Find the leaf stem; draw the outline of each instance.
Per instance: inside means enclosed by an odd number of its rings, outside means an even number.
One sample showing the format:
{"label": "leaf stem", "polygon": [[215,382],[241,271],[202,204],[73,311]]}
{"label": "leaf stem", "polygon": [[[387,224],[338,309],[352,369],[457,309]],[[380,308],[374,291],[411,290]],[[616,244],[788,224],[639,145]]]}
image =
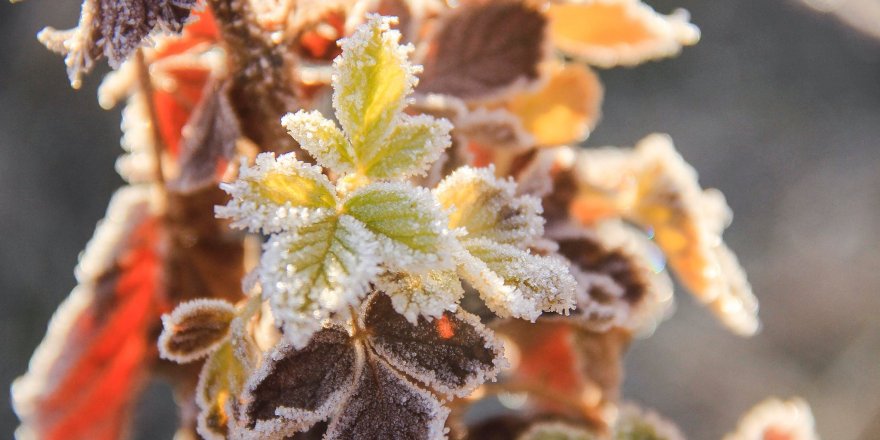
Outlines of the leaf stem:
{"label": "leaf stem", "polygon": [[153,140],[152,147],[152,154],[154,161],[154,174],[156,181],[164,191],[165,178],[162,161],[163,152],[165,148],[161,135],[157,110],[153,98],[153,94],[154,90],[148,67],[142,49],[138,49],[135,56],[135,60],[139,85],[145,97],[146,104],[148,111]]}

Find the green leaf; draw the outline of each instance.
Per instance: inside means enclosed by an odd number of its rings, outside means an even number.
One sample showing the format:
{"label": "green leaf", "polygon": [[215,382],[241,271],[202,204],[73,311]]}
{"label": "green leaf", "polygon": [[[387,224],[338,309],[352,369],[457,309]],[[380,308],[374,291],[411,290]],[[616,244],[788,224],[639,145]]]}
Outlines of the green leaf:
{"label": "green leaf", "polygon": [[265,245],[259,271],[264,296],[269,298],[273,313],[283,324],[286,339],[299,349],[305,346],[313,333],[321,328],[321,322],[333,313],[346,312],[349,305],[354,305],[367,292],[370,282],[378,272],[379,260],[376,253],[376,238],[358,220],[346,215],[328,215],[312,223],[301,226],[291,233],[273,235]]}
{"label": "green leaf", "polygon": [[562,313],[574,307],[576,282],[561,259],[535,255],[511,245],[497,243],[487,239],[476,239],[463,242],[467,251],[460,261],[460,275],[478,290],[489,308],[500,316],[512,316],[534,320],[544,311]]}
{"label": "green leaf", "polygon": [[454,270],[447,271],[431,271],[426,273],[412,274],[397,272],[389,272],[382,275],[374,282],[376,289],[383,292],[389,296],[396,312],[404,316],[411,324],[417,324],[419,316],[434,318],[442,316],[444,311],[449,310],[450,306],[458,303],[464,293],[459,277]]}
{"label": "green leaf", "polygon": [[333,103],[337,118],[361,161],[389,136],[405,102],[405,97],[411,92],[416,80],[413,67],[407,59],[412,46],[399,46],[400,32],[389,29],[393,19],[374,15],[352,35],[341,42],[342,54],[335,61],[332,85],[334,90]]}
{"label": "green leaf", "polygon": [[271,233],[293,228],[300,224],[309,223],[313,218],[321,216],[328,211],[334,211],[338,202],[335,189],[319,167],[306,164],[297,160],[293,154],[282,155],[277,158],[271,153],[264,153],[257,156],[255,165],[251,167],[243,166],[238,181],[220,186],[233,197],[229,203],[216,209],[218,217],[234,219],[233,226],[259,232]]}
{"label": "green leaf", "polygon": [[478,169],[463,167],[455,171],[441,182],[434,192],[443,208],[450,211],[450,228],[466,228],[468,239],[483,238],[497,242],[525,247],[543,235],[544,220],[540,215],[542,211],[540,200],[531,196],[516,196],[516,184],[512,180],[497,178],[492,167]]}
{"label": "green leaf", "polygon": [[393,268],[419,271],[428,269],[441,270],[453,267],[451,259],[455,241],[447,228],[448,220],[428,190],[403,183],[374,183],[356,190],[344,201],[343,212],[357,219],[379,238],[380,252],[388,266]]}
{"label": "green leaf", "polygon": [[452,126],[446,119],[436,119],[426,115],[414,116],[402,115],[399,122],[385,142],[365,151],[363,167],[364,174],[375,179],[385,179],[422,174],[439,158],[443,151],[451,145],[450,133]]}
{"label": "green leaf", "polygon": [[342,132],[333,121],[326,118],[318,111],[312,111],[308,112],[301,110],[295,113],[289,113],[282,118],[282,123],[287,129],[289,133],[300,145],[314,157],[319,164],[341,174],[354,172],[356,168],[354,151]]}

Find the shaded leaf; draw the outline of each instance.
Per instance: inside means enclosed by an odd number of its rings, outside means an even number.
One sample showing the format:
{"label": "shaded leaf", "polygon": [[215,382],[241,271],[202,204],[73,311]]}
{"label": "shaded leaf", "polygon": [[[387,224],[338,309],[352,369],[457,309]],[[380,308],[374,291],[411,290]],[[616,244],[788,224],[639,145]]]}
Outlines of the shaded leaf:
{"label": "shaded leaf", "polygon": [[521,152],[535,145],[535,138],[525,130],[521,121],[516,116],[505,110],[499,109],[489,111],[480,108],[463,116],[456,125],[458,132],[470,141],[485,147],[502,149],[508,152]]}
{"label": "shaded leaf", "polygon": [[549,5],[547,12],[550,33],[556,46],[567,54],[601,67],[611,67],[619,65],[631,66],[648,60],[677,55],[683,46],[695,44],[700,38],[699,29],[689,22],[689,16],[685,10],[678,10],[668,16],[656,13],[651,7],[639,0],[590,0],[582,1],[555,2]]}
{"label": "shaded leaf", "polygon": [[267,355],[264,365],[249,380],[243,397],[244,405],[243,414],[248,430],[263,436],[277,435],[290,435],[296,431],[303,431],[317,422],[329,418],[337,409],[352,391],[354,377],[362,367],[364,353],[350,339],[348,334],[340,329],[328,328],[317,332],[307,346],[298,350],[283,342]]}
{"label": "shaded leaf", "polygon": [[413,270],[440,270],[452,268],[452,251],[454,244],[453,237],[447,228],[448,220],[430,193],[426,189],[402,183],[377,183],[365,186],[353,192],[343,203],[344,213],[360,221],[366,228],[378,237],[380,252],[388,265],[394,268]]}
{"label": "shaded leaf", "polygon": [[297,348],[304,347],[313,333],[320,329],[322,320],[328,318],[331,312],[345,311],[347,306],[355,304],[367,291],[370,282],[378,271],[379,258],[376,252],[375,236],[359,221],[347,215],[338,216],[328,215],[311,223],[300,226],[288,234],[273,235],[265,245],[259,268],[259,274],[264,297],[269,299],[275,318],[283,323],[284,337]]}
{"label": "shaded leaf", "polygon": [[159,281],[161,262],[158,254],[159,226],[150,206],[150,190],[145,187],[124,187],[113,196],[104,220],[100,223],[81,258],[76,270],[78,284],[51,319],[45,338],[35,351],[26,374],[16,380],[12,387],[13,406],[22,423],[16,435],[51,440],[115,440],[126,432],[134,404],[144,384],[149,366],[156,357],[152,332],[164,307]]}
{"label": "shaded leaf", "polygon": [[235,310],[232,304],[224,300],[208,299],[202,299],[182,303],[170,314],[163,315],[162,319],[164,328],[158,343],[161,357],[180,363],[190,362],[205,356],[218,347],[229,336],[229,327],[235,315]]}
{"label": "shaded leaf", "polygon": [[232,338],[221,344],[206,361],[200,374],[196,394],[196,401],[200,409],[198,417],[198,433],[203,437],[210,440],[226,439],[231,427],[235,428],[235,410],[237,396],[241,393],[247,377],[253,369],[255,364],[254,356],[245,338],[242,320],[238,319],[232,323],[234,334]]}
{"label": "shaded leaf", "polygon": [[378,293],[367,306],[363,323],[371,332],[370,343],[376,353],[401,371],[439,393],[464,397],[479,385],[494,378],[504,364],[503,349],[492,333],[481,324],[478,318],[463,311],[455,313],[445,312],[442,316],[431,321],[420,316],[414,325],[396,312],[389,297]]}
{"label": "shaded leaf", "polygon": [[[625,404],[620,406],[620,413],[613,429],[613,440],[684,440],[684,436],[673,423],[662,418],[653,411],[646,411],[632,404]],[[762,436],[764,437],[746,437],[764,440],[771,440],[772,437]],[[808,439],[808,437],[794,437],[801,439]]]}
{"label": "shaded leaf", "polygon": [[241,135],[236,115],[227,95],[227,88],[208,83],[203,97],[192,113],[190,119],[182,130],[183,136],[179,161],[180,165],[179,175],[167,184],[170,188],[180,192],[190,192],[215,185],[219,182],[228,163],[235,153],[235,143]]}
{"label": "shaded leaf", "polygon": [[435,440],[443,438],[444,423],[449,411],[431,394],[418,388],[382,361],[368,357],[356,378],[356,386],[345,406],[329,425],[325,439],[361,440],[398,438]]}
{"label": "shaded leaf", "polygon": [[192,8],[196,6],[196,0],[85,0],[82,7],[79,23],[76,28],[64,31],[59,31],[52,28],[44,28],[37,37],[51,50],[64,55],[72,86],[77,89],[81,83],[82,75],[89,72],[99,58],[106,57],[112,67],[116,68],[132,54],[142,44],[144,39],[157,30],[180,32],[189,16]]}
{"label": "shaded leaf", "polygon": [[516,184],[512,180],[494,177],[494,167],[477,169],[462,166],[441,182],[435,190],[435,194],[441,205],[450,212],[450,228],[465,228],[467,239],[489,239],[496,242],[525,247],[543,234],[543,221],[539,199],[529,196],[520,196],[516,194]]}
{"label": "shaded leaf", "polygon": [[439,93],[452,95],[468,100],[484,100],[493,99],[533,83],[540,78],[539,66],[546,55],[545,18],[541,13],[522,2],[471,2],[454,9],[445,16],[439,29],[431,40],[418,90],[424,93]]}

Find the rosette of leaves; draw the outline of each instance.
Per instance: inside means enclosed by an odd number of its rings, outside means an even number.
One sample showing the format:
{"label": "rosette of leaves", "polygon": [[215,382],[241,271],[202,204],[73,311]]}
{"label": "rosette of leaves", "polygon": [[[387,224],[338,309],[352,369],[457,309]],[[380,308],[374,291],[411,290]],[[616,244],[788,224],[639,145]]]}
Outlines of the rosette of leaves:
{"label": "rosette of leaves", "polygon": [[185,327],[169,316],[162,341],[179,341],[194,348],[191,353],[172,352],[171,346],[162,346],[166,357],[184,362],[210,353],[197,393],[200,410],[200,433],[207,437],[281,437],[312,428],[317,422],[330,419],[325,438],[386,438],[396,432],[415,438],[435,438],[443,436],[446,414],[442,399],[465,396],[486,380],[493,379],[504,362],[500,345],[475,317],[457,307],[463,292],[460,276],[476,288],[496,315],[535,319],[544,311],[565,312],[573,306],[575,282],[561,259],[532,254],[528,248],[544,233],[539,199],[516,195],[514,182],[495,178],[491,169],[459,169],[432,191],[412,184],[406,179],[423,173],[449,144],[450,122],[428,116],[408,116],[401,111],[415,84],[417,68],[408,63],[409,46],[398,45],[400,33],[389,29],[393,19],[374,16],[341,43],[342,53],[334,62],[333,102],[339,126],[316,111],[289,114],[281,120],[295,140],[314,158],[318,165],[305,164],[292,155],[260,154],[253,166],[242,165],[238,180],[223,187],[233,199],[217,209],[218,216],[232,219],[233,226],[268,235],[256,274],[275,323],[282,335],[260,361],[252,362],[247,332],[220,333],[215,325],[188,334],[205,336],[203,345],[175,335]]}

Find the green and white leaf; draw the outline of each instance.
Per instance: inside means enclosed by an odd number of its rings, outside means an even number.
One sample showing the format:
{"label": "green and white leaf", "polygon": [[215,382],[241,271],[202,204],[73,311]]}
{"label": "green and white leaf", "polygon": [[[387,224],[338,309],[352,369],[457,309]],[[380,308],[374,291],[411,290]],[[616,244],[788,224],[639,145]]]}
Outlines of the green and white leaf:
{"label": "green and white leaf", "polygon": [[516,184],[513,180],[495,177],[493,167],[475,169],[467,166],[458,169],[443,180],[434,191],[443,208],[450,211],[450,228],[463,228],[467,230],[466,238],[471,239],[481,238],[525,248],[543,235],[544,220],[541,216],[542,210],[540,200],[532,196],[516,194]]}
{"label": "green and white leaf", "polygon": [[363,152],[363,173],[367,176],[374,179],[384,179],[401,178],[416,175],[424,175],[432,163],[438,160],[443,151],[451,145],[450,133],[453,126],[445,119],[437,119],[427,115],[410,116],[406,115],[401,115],[397,124],[386,141]]}
{"label": "green and white leaf", "polygon": [[368,291],[370,282],[379,271],[379,260],[376,237],[354,218],[346,215],[327,215],[307,225],[301,225],[289,233],[273,235],[264,246],[264,252],[260,263],[259,274],[264,296],[269,300],[274,317],[283,323],[284,337],[297,348],[305,347],[313,333],[321,328],[322,322],[333,313],[346,311],[348,305],[355,305]]}
{"label": "green and white leaf", "polygon": [[335,189],[319,167],[306,164],[297,160],[293,154],[280,155],[277,159],[271,152],[258,155],[254,166],[250,167],[243,163],[240,172],[240,176],[234,183],[222,184],[221,188],[232,196],[228,205],[216,207],[217,217],[233,219],[232,226],[256,232],[274,233],[303,224],[307,224],[330,213],[335,211],[338,200]]}
{"label": "green and white leaf", "polygon": [[412,274],[397,272],[387,272],[378,277],[374,282],[376,289],[385,293],[390,297],[395,310],[414,325],[418,323],[418,317],[435,318],[442,316],[444,311],[452,310],[464,294],[458,274],[453,270],[448,271],[432,271],[424,273]]}
{"label": "green and white leaf", "polygon": [[341,41],[342,54],[334,60],[333,90],[333,105],[336,110],[336,116],[359,158],[367,157],[373,149],[382,144],[390,134],[408,96],[417,82],[415,75],[417,69],[408,62],[408,55],[414,48],[410,45],[402,46],[398,44],[401,34],[396,30],[391,30],[392,18],[370,15],[366,23],[358,27],[351,36]]}
{"label": "green and white leaf", "polygon": [[490,309],[501,317],[511,316],[528,319],[534,321],[543,311],[562,313],[574,308],[576,282],[563,261],[559,259],[535,255],[511,245],[497,243],[487,239],[482,238],[464,241],[464,246],[467,251],[461,258],[459,267],[461,276],[477,289]]}
{"label": "green and white leaf", "polygon": [[370,231],[376,235],[379,245],[379,251],[386,265],[392,270],[423,272],[429,270],[442,270],[454,268],[453,253],[457,246],[457,242],[448,228],[448,219],[429,191],[420,187],[415,187],[407,183],[397,182],[395,183],[373,183],[355,190],[344,202],[342,211],[360,221]]}
{"label": "green and white leaf", "polygon": [[286,128],[291,136],[322,166],[340,174],[356,172],[356,159],[354,151],[344,134],[336,125],[334,121],[327,119],[318,110],[308,111],[301,110],[295,113],[288,113],[282,119],[282,123]]}

